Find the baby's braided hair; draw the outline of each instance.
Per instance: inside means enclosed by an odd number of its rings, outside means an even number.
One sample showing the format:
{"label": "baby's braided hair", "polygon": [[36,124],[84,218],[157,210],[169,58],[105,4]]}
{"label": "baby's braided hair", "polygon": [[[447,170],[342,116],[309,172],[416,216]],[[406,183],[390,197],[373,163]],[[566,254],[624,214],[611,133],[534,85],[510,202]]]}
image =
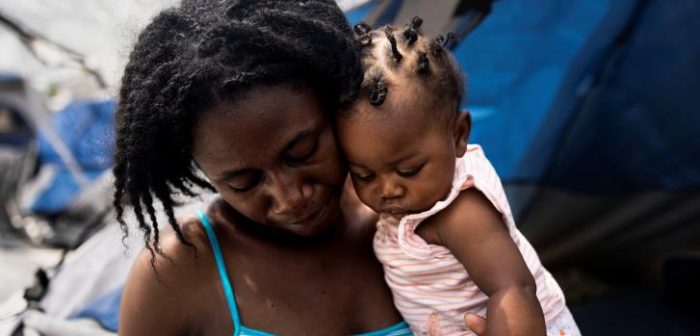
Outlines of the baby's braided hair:
{"label": "baby's braided hair", "polygon": [[390,25],[373,30],[365,23],[360,23],[354,26],[356,40],[361,47],[361,54],[364,77],[359,91],[358,102],[365,101],[376,107],[382,106],[390,93],[390,88],[402,85],[400,81],[409,80],[417,80],[421,85],[421,89],[426,91],[436,105],[448,107],[449,115],[441,116],[427,116],[434,120],[451,120],[459,109],[464,93],[465,84],[461,70],[448,49],[454,38],[453,34],[439,35],[431,40],[425,37],[420,28],[424,21],[419,17],[414,17],[411,22],[400,29]]}
{"label": "baby's braided hair", "polygon": [[191,155],[193,145],[192,128],[201,112],[221,103],[232,101],[254,86],[282,84],[304,85],[315,90],[327,111],[332,114],[342,102],[341,97],[351,100],[362,78],[358,49],[352,38],[352,30],[334,0],[238,0],[185,0],[180,6],[162,12],[141,32],[131,54],[122,79],[116,119],[115,180],[114,208],[125,237],[129,234],[124,218],[125,206],[132,207],[153,261],[159,252],[159,231],[154,201],[160,201],[170,224],[181,241],[190,246],[175,218],[173,210],[178,204],[174,196],[178,193],[193,197],[197,188],[214,190],[212,186],[198,174]]}

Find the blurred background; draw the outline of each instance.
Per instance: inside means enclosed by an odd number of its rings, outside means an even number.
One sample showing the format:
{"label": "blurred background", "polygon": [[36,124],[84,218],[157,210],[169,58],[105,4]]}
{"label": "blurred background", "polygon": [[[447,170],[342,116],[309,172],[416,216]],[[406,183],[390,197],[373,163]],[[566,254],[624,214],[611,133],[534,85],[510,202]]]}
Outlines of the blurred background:
{"label": "blurred background", "polygon": [[[450,47],[469,78],[465,107],[473,115],[471,142],[481,144],[503,180],[518,226],[536,248],[545,266],[554,274],[584,335],[700,335],[700,166],[700,2],[693,0],[382,0],[338,0],[352,24],[363,21],[375,27],[389,23],[403,24],[416,14],[424,18],[424,31],[429,35],[456,33]],[[0,0],[0,335],[108,335],[116,332],[118,305],[126,273],[142,244],[136,234],[124,241],[111,213],[111,174],[115,96],[126,57],[140,29],[161,9],[175,4],[176,0],[22,0]],[[204,195],[179,211],[185,213],[208,199]]]}

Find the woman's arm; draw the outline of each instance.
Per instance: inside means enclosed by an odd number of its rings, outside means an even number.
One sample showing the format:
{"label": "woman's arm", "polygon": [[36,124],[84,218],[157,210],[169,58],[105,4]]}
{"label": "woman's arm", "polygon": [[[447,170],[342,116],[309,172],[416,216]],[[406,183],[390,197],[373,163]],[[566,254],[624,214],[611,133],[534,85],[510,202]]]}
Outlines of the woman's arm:
{"label": "woman's arm", "polygon": [[435,217],[432,230],[440,244],[448,248],[465,267],[476,284],[489,297],[487,326],[486,335],[545,335],[546,327],[542,310],[536,295],[536,284],[518,248],[512,240],[500,214],[479,190],[470,189],[462,192],[450,206]]}

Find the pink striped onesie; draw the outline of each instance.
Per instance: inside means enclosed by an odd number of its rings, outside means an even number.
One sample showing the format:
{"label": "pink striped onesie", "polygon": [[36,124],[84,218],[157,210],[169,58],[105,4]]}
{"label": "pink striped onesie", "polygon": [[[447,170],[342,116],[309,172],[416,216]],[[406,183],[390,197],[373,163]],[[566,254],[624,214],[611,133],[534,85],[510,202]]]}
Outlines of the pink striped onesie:
{"label": "pink striped onesie", "polygon": [[426,335],[428,326],[426,322],[431,314],[438,319],[442,335],[475,335],[466,328],[463,317],[469,311],[485,317],[489,298],[476,286],[463,266],[448,249],[442,246],[429,244],[415,233],[417,226],[425,219],[447,207],[461,191],[473,187],[481,191],[500,213],[536,282],[537,294],[545,316],[548,335],[580,335],[577,327],[566,306],[563,294],[559,286],[550,274],[542,265],[533,247],[517,229],[504,191],[498,176],[478,145],[469,145],[465,156],[456,160],[456,168],[451,191],[446,199],[438,202],[429,210],[421,213],[408,215],[399,220],[393,217],[382,215],[377,224],[377,230],[374,240],[374,251],[384,267],[386,280],[393,293],[396,306],[415,334]]}

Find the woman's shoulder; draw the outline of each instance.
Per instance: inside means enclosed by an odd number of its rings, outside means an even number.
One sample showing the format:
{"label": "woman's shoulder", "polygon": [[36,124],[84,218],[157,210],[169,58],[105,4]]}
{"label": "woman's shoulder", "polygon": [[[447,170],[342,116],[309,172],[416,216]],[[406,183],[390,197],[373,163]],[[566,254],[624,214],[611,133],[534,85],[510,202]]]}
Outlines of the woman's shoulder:
{"label": "woman's shoulder", "polygon": [[[158,246],[158,251],[143,249],[137,258],[127,279],[121,304],[120,333],[132,335],[173,334],[183,334],[195,327],[196,315],[200,294],[206,292],[209,281],[201,281],[209,276],[209,269],[213,267],[205,256],[209,249],[206,233],[196,217],[181,219],[179,226],[183,236],[190,245],[185,244],[172,229],[163,230]],[[172,316],[188,316],[193,318],[187,319],[173,319]]]}

